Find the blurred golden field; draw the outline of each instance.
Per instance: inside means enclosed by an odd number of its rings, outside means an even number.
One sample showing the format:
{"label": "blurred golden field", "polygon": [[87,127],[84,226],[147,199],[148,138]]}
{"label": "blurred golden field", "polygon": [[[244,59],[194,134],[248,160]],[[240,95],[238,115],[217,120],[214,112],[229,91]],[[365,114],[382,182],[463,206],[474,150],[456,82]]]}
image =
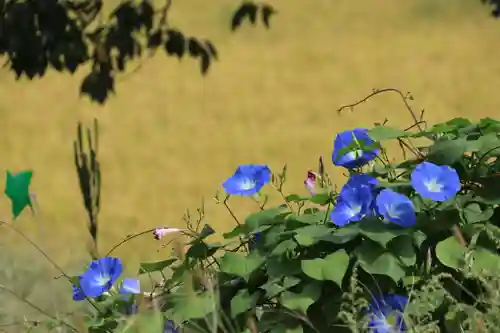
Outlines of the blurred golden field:
{"label": "blurred golden field", "polygon": [[[89,126],[95,116],[99,121],[101,130],[99,155],[103,174],[102,205],[100,216],[100,249],[105,250],[129,234],[160,225],[182,226],[182,215],[188,207],[194,211],[205,196],[207,221],[218,231],[227,230],[233,223],[228,213],[210,199],[221,183],[241,163],[268,163],[276,172],[287,162],[289,167],[287,191],[304,191],[302,182],[308,169],[315,168],[318,156],[323,155],[336,182],[342,183],[341,170],[335,170],[329,161],[334,137],[338,131],[354,127],[368,127],[385,118],[393,125],[408,125],[411,120],[396,95],[378,97],[356,108],[356,112],[338,117],[335,110],[342,105],[358,100],[375,88],[393,87],[412,92],[416,100],[411,104],[418,110],[425,108],[427,120],[432,123],[460,116],[477,119],[486,116],[496,117],[500,106],[500,22],[490,18],[488,9],[477,0],[357,0],[291,2],[283,0],[268,1],[280,11],[272,22],[272,30],[245,25],[233,35],[228,28],[232,13],[238,4],[231,0],[216,1],[186,0],[174,2],[170,17],[170,23],[190,35],[211,39],[218,48],[220,57],[206,78],[200,76],[197,63],[189,59],[178,61],[160,54],[145,63],[138,72],[117,78],[117,92],[103,108],[78,97],[78,87],[88,68],[72,76],[50,72],[44,79],[29,82],[25,78],[16,83],[11,72],[0,70],[0,145],[2,170],[34,169],[32,188],[39,198],[40,214],[35,220],[27,209],[16,223],[57,261],[65,265],[85,258],[87,240],[86,219],[73,161],[73,144],[79,119]],[[149,237],[143,237],[121,248],[116,254],[135,262],[157,257],[158,244]],[[252,202],[235,198],[231,203],[239,218],[255,208]],[[23,242],[11,233],[3,230],[0,242],[17,245]],[[5,196],[0,202],[0,216],[10,219],[9,202]]]}

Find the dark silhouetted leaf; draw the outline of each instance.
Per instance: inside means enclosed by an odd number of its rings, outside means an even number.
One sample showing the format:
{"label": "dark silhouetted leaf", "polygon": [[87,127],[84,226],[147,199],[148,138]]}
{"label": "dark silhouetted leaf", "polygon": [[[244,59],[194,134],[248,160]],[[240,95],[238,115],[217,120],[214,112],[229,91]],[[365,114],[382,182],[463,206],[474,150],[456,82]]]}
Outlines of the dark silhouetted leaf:
{"label": "dark silhouetted leaf", "polygon": [[214,45],[209,41],[205,41],[205,44],[206,48],[211,56],[215,59],[218,60],[218,52]]}
{"label": "dark silhouetted leaf", "polygon": [[200,70],[203,75],[206,75],[208,72],[209,68],[211,64],[211,59],[207,52],[205,53],[200,56]]}
{"label": "dark silhouetted leaf", "polygon": [[162,43],[163,41],[163,37],[162,32],[158,29],[148,35],[147,47],[151,49],[155,49],[159,47]]}
{"label": "dark silhouetted leaf", "polygon": [[116,68],[121,72],[123,72],[125,70],[126,64],[126,59],[125,55],[121,54],[117,56],[115,60],[116,60]]}
{"label": "dark silhouetted leaf", "polygon": [[485,4],[492,6],[491,11],[491,15],[496,18],[500,18],[500,0],[481,0],[482,3]]}
{"label": "dark silhouetted leaf", "polygon": [[204,53],[206,53],[206,51],[202,45],[200,41],[193,37],[190,37],[188,41],[188,51],[191,57],[198,57],[202,55]]}
{"label": "dark silhouetted leaf", "polygon": [[182,58],[185,52],[186,48],[186,40],[184,36],[180,31],[173,29],[169,29],[167,32],[168,39],[165,44],[165,49],[168,55],[174,55],[178,57],[180,59]]}
{"label": "dark silhouetted leaf", "polygon": [[150,0],[143,0],[139,6],[139,13],[140,19],[142,23],[148,32],[153,28],[154,7],[152,5]]}
{"label": "dark silhouetted leaf", "polygon": [[125,1],[116,7],[116,8],[110,15],[111,18],[115,18],[117,20],[117,24],[120,30],[130,31],[140,29],[142,22],[142,18],[139,13],[137,9],[131,1]]}
{"label": "dark silhouetted leaf", "polygon": [[270,19],[272,16],[272,15],[277,13],[277,11],[271,6],[266,4],[262,6],[261,11],[262,20],[266,28],[270,28]]}
{"label": "dark silhouetted leaf", "polygon": [[248,18],[251,23],[255,25],[256,19],[256,17],[258,9],[257,5],[251,2],[244,2],[235,12],[233,15],[231,23],[231,30],[234,31],[241,26],[241,25],[245,19],[246,18]]}
{"label": "dark silhouetted leaf", "polygon": [[84,79],[80,88],[80,94],[85,94],[89,96],[91,100],[98,102],[99,104],[103,104],[109,96],[109,93],[114,93],[114,79],[109,71],[99,71],[101,72],[92,71]]}

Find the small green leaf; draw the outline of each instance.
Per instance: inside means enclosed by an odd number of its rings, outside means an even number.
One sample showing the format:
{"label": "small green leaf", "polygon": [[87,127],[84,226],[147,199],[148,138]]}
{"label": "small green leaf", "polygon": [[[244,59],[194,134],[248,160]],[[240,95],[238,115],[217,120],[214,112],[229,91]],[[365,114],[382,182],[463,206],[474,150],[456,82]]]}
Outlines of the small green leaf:
{"label": "small green leaf", "polygon": [[475,202],[472,202],[465,205],[462,212],[464,218],[466,223],[474,223],[486,221],[492,217],[494,213],[493,209],[489,206],[483,210],[480,204]]}
{"label": "small green leaf", "polygon": [[423,243],[427,238],[427,235],[421,231],[419,230],[417,230],[412,233],[413,241],[414,245],[418,248],[420,249]]}
{"label": "small green leaf", "polygon": [[472,254],[473,260],[471,269],[477,274],[487,274],[491,276],[496,276],[500,275],[500,256],[493,252],[481,247],[473,249]]}
{"label": "small green leaf", "polygon": [[290,239],[289,239],[280,243],[271,251],[271,255],[274,256],[279,256],[284,254],[287,253],[293,252],[298,246],[296,242]]}
{"label": "small green leaf", "polygon": [[419,276],[415,276],[414,275],[410,276],[405,276],[403,279],[403,284],[406,286],[412,286],[418,283],[418,282],[422,280],[423,279]]}
{"label": "small green leaf", "polygon": [[329,255],[324,259],[319,258],[310,260],[301,260],[301,268],[306,275],[314,279],[321,281],[329,280],[335,282],[338,286],[342,286],[342,281],[349,265],[349,257],[343,248]]}
{"label": "small green leaf", "polygon": [[327,227],[324,225],[312,225],[304,227],[295,230],[295,234],[296,233],[294,237],[297,242],[298,243],[303,246],[309,246],[313,245],[322,240],[322,238],[330,233],[332,229]]}
{"label": "small green leaf", "polygon": [[340,249],[324,258],[323,274],[324,278],[334,282],[340,287],[342,286],[342,281],[347,271],[349,264],[350,259],[348,255],[344,249]]}
{"label": "small green leaf", "polygon": [[446,239],[438,243],[436,247],[436,255],[439,261],[444,265],[451,268],[458,269],[463,266],[464,261],[465,249],[462,245],[460,245],[454,236],[451,236]]}
{"label": "small green leaf", "polygon": [[275,325],[271,328],[270,333],[303,333],[303,329],[301,325],[296,326],[292,328],[288,327],[283,324],[279,323],[280,324]]}
{"label": "small green leaf", "polygon": [[326,241],[336,244],[344,244],[352,240],[357,237],[360,233],[361,231],[359,227],[359,224],[355,223],[357,224],[350,224],[342,228],[337,229],[332,233],[324,237],[323,240]]}
{"label": "small green leaf", "polygon": [[393,279],[397,283],[402,279],[405,274],[405,272],[395,257],[391,253],[387,252],[379,245],[370,241],[364,241],[357,249],[356,253],[360,262],[362,268],[368,273],[373,274],[385,275]]}
{"label": "small green leaf", "polygon": [[325,213],[321,211],[317,212],[315,212],[311,214],[303,214],[299,215],[291,214],[287,217],[286,221],[295,221],[300,223],[301,224],[308,224],[306,225],[312,224],[316,224],[322,222],[325,218]]}
{"label": "small green leaf", "polygon": [[188,257],[200,259],[205,259],[215,254],[219,249],[223,247],[223,245],[219,243],[207,243],[201,240],[197,239],[196,239],[189,248],[186,253],[187,258]]}
{"label": "small green leaf", "polygon": [[272,257],[267,260],[266,267],[267,274],[271,278],[281,278],[301,273],[301,265],[299,260],[295,259],[291,259],[284,257]]}
{"label": "small green leaf", "polygon": [[126,333],[155,333],[163,331],[164,327],[164,321],[163,314],[159,311],[148,311],[146,312],[142,312],[130,317],[127,321],[123,323],[123,327],[119,327],[115,332]]}
{"label": "small green leaf", "polygon": [[379,141],[390,140],[398,138],[403,138],[408,137],[412,135],[412,133],[401,130],[393,127],[387,126],[383,125],[385,126],[377,126],[372,129],[368,130],[368,135],[375,141]]}
{"label": "small green leaf", "polygon": [[221,271],[230,274],[238,276],[244,278],[247,282],[251,274],[256,270],[265,262],[265,258],[254,252],[251,253],[246,256],[242,254],[230,252],[226,252],[221,260],[220,266]]}
{"label": "small green leaf", "polygon": [[242,313],[246,312],[254,307],[258,298],[258,294],[255,293],[250,295],[247,289],[240,289],[237,293],[231,300],[231,313],[233,317],[235,317]]}
{"label": "small green leaf", "polygon": [[226,239],[230,239],[234,238],[238,236],[246,233],[246,230],[245,225],[237,225],[233,230],[227,233],[223,233],[223,238]]}
{"label": "small green leaf", "polygon": [[434,143],[430,148],[429,152],[427,156],[427,160],[436,164],[445,165],[451,165],[458,161],[464,154],[467,150],[467,141],[464,137],[452,140],[441,140]]}
{"label": "small green leaf", "polygon": [[202,239],[206,238],[214,234],[215,234],[215,230],[208,224],[205,224],[200,234],[199,238]]}
{"label": "small green leaf", "polygon": [[285,277],[281,283],[280,280],[282,279],[275,279],[271,281],[269,281],[262,286],[259,288],[261,288],[266,291],[266,297],[269,298],[273,298],[275,297],[284,291],[300,283],[301,281],[300,279],[293,277]]}
{"label": "small green leaf", "polygon": [[314,195],[308,200],[312,203],[320,205],[325,205],[329,203],[331,199],[330,194],[328,193],[319,193]]}
{"label": "small green leaf", "polygon": [[140,263],[139,271],[138,274],[142,274],[154,272],[159,272],[168,267],[178,259],[175,258],[171,258],[165,260],[153,262],[146,262]]}
{"label": "small green leaf", "polygon": [[428,133],[447,133],[451,132],[456,131],[461,128],[464,128],[472,125],[472,122],[466,118],[458,117],[445,122],[434,125],[430,130],[426,131]]}
{"label": "small green leaf", "polygon": [[484,159],[485,157],[498,156],[500,152],[500,140],[497,133],[488,133],[483,135],[482,135],[476,140],[471,140],[467,141],[468,143],[468,151],[478,153],[479,156]]}
{"label": "small green leaf", "polygon": [[379,181],[376,187],[382,189],[388,188],[393,189],[398,188],[411,187],[411,181],[403,180],[397,180],[395,181],[389,181],[391,182],[385,181]]}
{"label": "small green leaf", "polygon": [[216,299],[213,292],[203,292],[203,293],[194,295],[178,294],[174,293],[170,295],[167,300],[168,304],[173,306],[166,311],[167,318],[168,318],[176,323],[181,323],[193,319],[205,318],[207,315],[215,310]]}
{"label": "small green leaf", "polygon": [[31,196],[30,198],[29,188],[31,180],[33,173],[32,171],[24,171],[17,173],[12,173],[9,171],[7,171],[6,176],[6,185],[4,193],[11,201],[12,206],[11,207],[13,218],[16,219],[24,209],[27,206],[32,207]]}
{"label": "small green leaf", "polygon": [[499,133],[500,131],[500,122],[491,118],[487,117],[488,118],[484,118],[480,119],[478,126],[481,128],[481,132],[484,133]]}
{"label": "small green leaf", "polygon": [[296,194],[290,194],[285,197],[285,200],[288,202],[299,202],[308,200],[308,198],[306,197],[302,197]]}
{"label": "small green leaf", "polygon": [[277,208],[272,208],[268,209],[255,213],[251,214],[246,218],[245,223],[247,227],[248,232],[251,232],[260,227],[264,225],[269,225],[273,224],[277,222],[276,218],[282,214],[284,208],[279,207]]}
{"label": "small green leaf", "polygon": [[314,279],[319,280],[324,280],[323,272],[324,260],[325,259],[319,258],[315,258],[317,259],[306,260],[302,260],[301,263],[301,267],[303,272],[308,276]]}
{"label": "small green leaf", "polygon": [[303,288],[302,292],[298,293],[294,293],[287,291],[284,292],[281,297],[283,305],[289,309],[299,311],[306,314],[308,308],[317,301],[321,294],[321,285],[317,283],[310,283]]}
{"label": "small green leaf", "polygon": [[389,242],[389,248],[394,255],[401,260],[402,263],[406,266],[411,266],[415,265],[416,261],[416,254],[412,238],[409,236],[404,235],[395,238]]}
{"label": "small green leaf", "polygon": [[403,228],[398,227],[391,224],[386,224],[381,221],[374,219],[368,219],[360,224],[360,228],[362,235],[376,242],[385,247],[391,240],[399,236],[408,234],[408,230]]}

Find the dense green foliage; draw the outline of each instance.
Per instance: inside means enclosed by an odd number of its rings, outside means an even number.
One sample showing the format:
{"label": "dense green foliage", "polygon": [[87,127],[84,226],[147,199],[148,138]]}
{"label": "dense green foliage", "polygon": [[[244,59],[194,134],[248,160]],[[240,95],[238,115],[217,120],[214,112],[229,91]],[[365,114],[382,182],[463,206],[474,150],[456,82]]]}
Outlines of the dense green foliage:
{"label": "dense green foliage", "polygon": [[[240,221],[229,208],[230,194],[216,194],[215,201],[225,207],[235,222],[235,228],[219,237],[219,242],[210,241],[217,231],[203,222],[204,212],[200,207],[198,220],[186,215],[187,229],[159,228],[153,232],[157,240],[172,238],[178,249],[175,255],[160,261],[141,263],[137,276],[149,275],[153,287],[146,293],[140,293],[133,279],[125,279],[119,286],[115,284],[122,272],[121,262],[109,252],[96,261],[79,277],[64,276],[73,287],[73,300],[87,301],[88,309],[83,314],[88,332],[176,332],[176,324],[185,332],[365,332],[370,324],[373,329],[373,301],[387,295],[401,295],[407,299],[400,322],[385,312],[377,317],[392,326],[392,332],[403,331],[402,323],[411,332],[495,332],[499,330],[498,316],[500,296],[497,276],[500,271],[500,221],[498,217],[500,200],[500,122],[487,118],[475,123],[461,117],[426,128],[415,118],[415,125],[404,131],[381,123],[366,131],[369,143],[353,135],[353,141],[339,146],[336,138],[333,162],[339,166],[338,156],[354,156],[354,161],[366,152],[377,152],[361,165],[348,164],[349,183],[358,176],[376,180],[369,194],[358,200],[370,200],[366,212],[353,219],[355,208],[347,198],[348,184],[339,191],[332,185],[321,158],[317,172],[310,172],[306,184],[312,195],[285,194],[286,167],[279,173],[271,173],[267,166],[242,166],[223,185],[226,192],[237,191],[255,201],[257,211]],[[11,199],[14,219],[31,203],[29,192],[31,172],[9,173],[5,193]],[[382,144],[389,140],[397,140],[407,157],[404,161],[392,162]],[[264,186],[272,186],[284,200],[280,206],[268,207],[267,198],[258,191]],[[44,325],[37,324],[36,328],[81,331],[63,319],[52,318]],[[447,173],[435,182],[449,183],[447,191],[427,183],[424,167]],[[348,220],[338,220],[345,212],[337,209],[348,204]],[[249,172],[257,175],[243,184],[240,177]],[[12,223],[0,222],[15,231],[30,242]],[[383,201],[388,193],[390,200]],[[138,235],[151,234],[152,230]]]}

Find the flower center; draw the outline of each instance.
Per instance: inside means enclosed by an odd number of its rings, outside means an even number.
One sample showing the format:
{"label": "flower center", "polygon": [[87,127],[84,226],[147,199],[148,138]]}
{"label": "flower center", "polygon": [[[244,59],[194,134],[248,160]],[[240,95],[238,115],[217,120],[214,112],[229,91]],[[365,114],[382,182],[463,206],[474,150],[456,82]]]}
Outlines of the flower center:
{"label": "flower center", "polygon": [[424,183],[424,184],[428,190],[429,191],[434,193],[441,192],[443,188],[443,185],[439,183],[438,183],[436,179],[431,179],[425,182]]}
{"label": "flower center", "polygon": [[245,179],[242,179],[239,185],[241,190],[249,190],[255,187],[256,186],[256,182],[248,178],[243,178]]}
{"label": "flower center", "polygon": [[111,279],[112,278],[108,275],[99,275],[96,280],[96,282],[99,286],[103,286],[107,284]]}
{"label": "flower center", "polygon": [[352,161],[357,159],[361,157],[363,153],[363,150],[357,150],[353,151],[347,152],[345,156],[347,157],[349,161]]}
{"label": "flower center", "polygon": [[387,206],[387,214],[390,218],[394,218],[395,219],[399,218],[400,213],[395,205],[390,204],[390,205]]}
{"label": "flower center", "polygon": [[354,204],[356,205],[350,205],[350,207],[348,211],[348,217],[351,218],[360,213],[361,211],[361,207],[362,206]]}
{"label": "flower center", "polygon": [[392,333],[396,333],[400,332],[400,327],[398,327],[398,316],[396,313],[392,312],[386,315],[381,315],[378,317],[378,321],[376,326],[377,332]]}

